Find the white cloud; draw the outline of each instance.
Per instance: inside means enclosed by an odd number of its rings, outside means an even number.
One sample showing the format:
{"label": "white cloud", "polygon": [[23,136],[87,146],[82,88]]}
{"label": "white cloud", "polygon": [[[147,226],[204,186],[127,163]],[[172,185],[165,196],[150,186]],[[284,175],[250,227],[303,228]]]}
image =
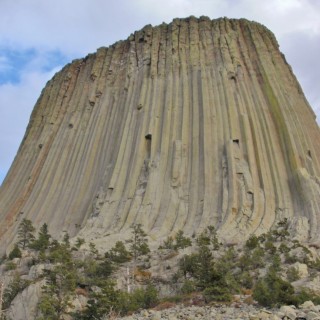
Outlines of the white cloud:
{"label": "white cloud", "polygon": [[26,129],[30,115],[30,113],[47,81],[53,76],[57,69],[47,72],[33,71],[22,74],[21,81],[16,84],[5,84],[0,86],[0,155],[0,178],[4,178],[5,173],[9,168],[13,160],[18,148]]}
{"label": "white cloud", "polygon": [[271,0],[267,1],[245,0],[205,0],[193,1],[173,0],[167,5],[166,1],[148,0],[139,0],[135,2],[140,6],[141,15],[146,16],[159,23],[162,18],[168,21],[177,16],[181,16],[196,15],[196,16],[207,15],[211,18],[217,18],[222,16],[226,16],[232,18],[245,18],[259,22],[268,27],[276,36],[280,44],[280,48],[293,68],[294,72],[297,76],[311,105],[320,119],[320,98],[318,92],[320,68],[319,58],[320,50],[320,2],[311,0]]}
{"label": "white cloud", "polygon": [[0,72],[5,72],[11,69],[11,67],[9,63],[8,58],[5,56],[0,56]]}
{"label": "white cloud", "polygon": [[132,10],[135,6],[131,5],[132,1],[128,0],[111,1],[99,0],[90,1],[86,0],[51,1],[33,0],[24,1],[26,0],[1,0],[0,5],[0,42],[14,47],[18,46],[22,48],[35,47],[47,50],[60,50],[66,54],[73,56],[80,53],[85,54],[94,51],[99,46],[110,44],[120,39],[128,36],[129,28],[133,33],[134,29],[129,26],[140,23],[134,18],[139,15],[136,10]]}

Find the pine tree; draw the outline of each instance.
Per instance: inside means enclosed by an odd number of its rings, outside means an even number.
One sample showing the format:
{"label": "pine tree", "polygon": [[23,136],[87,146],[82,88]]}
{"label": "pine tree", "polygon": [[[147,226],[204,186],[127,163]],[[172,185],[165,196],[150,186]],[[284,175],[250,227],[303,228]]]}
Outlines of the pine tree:
{"label": "pine tree", "polygon": [[197,239],[197,244],[200,246],[212,246],[213,251],[214,250],[218,250],[220,246],[219,239],[218,241],[217,233],[214,226],[210,225],[201,233]]}
{"label": "pine tree", "polygon": [[48,226],[45,222],[40,229],[39,231],[38,238],[30,244],[30,247],[33,249],[41,251],[45,250],[49,247],[50,243],[50,240],[51,236],[48,231]]}
{"label": "pine tree", "polygon": [[133,256],[135,261],[136,261],[139,256],[144,255],[150,252],[150,250],[148,244],[147,235],[142,228],[142,224],[134,224],[131,226],[132,232],[132,238],[127,242],[131,243],[130,247],[130,251]]}
{"label": "pine tree", "polygon": [[22,254],[20,249],[16,243],[14,247],[12,250],[9,254],[8,258],[10,259],[8,260],[11,260],[15,258],[21,258]]}
{"label": "pine tree", "polygon": [[192,245],[191,240],[190,238],[184,236],[184,232],[181,230],[180,229],[177,233],[175,240],[174,250],[175,249],[183,249]]}
{"label": "pine tree", "polygon": [[8,308],[9,308],[11,303],[18,293],[23,291],[30,283],[30,281],[22,279],[18,273],[16,273],[13,278],[4,290],[3,294],[2,309],[4,310]]}
{"label": "pine tree", "polygon": [[48,270],[44,270],[45,280],[46,278],[46,284],[42,287],[43,293],[39,302],[38,307],[41,315],[38,319],[43,319],[59,320],[71,305],[71,297],[76,287],[77,280],[77,276],[76,271],[71,263],[62,263],[57,265],[52,269]]}
{"label": "pine tree", "polygon": [[97,319],[101,319],[109,313],[113,311],[120,312],[122,308],[126,302],[125,294],[123,294],[118,290],[116,288],[115,283],[109,280],[104,280],[100,285],[100,290],[92,293],[88,301],[86,309],[82,312],[76,314],[76,319],[86,320]]}
{"label": "pine tree", "polygon": [[129,250],[128,252],[123,242],[121,241],[117,241],[114,247],[109,250],[105,255],[105,257],[110,259],[112,262],[119,263],[119,264],[127,262],[131,260],[131,256]]}
{"label": "pine tree", "polygon": [[22,249],[24,249],[34,240],[34,236],[33,234],[35,230],[34,226],[32,224],[31,220],[24,218],[20,224],[18,230],[18,239],[19,237],[18,245],[20,245]]}
{"label": "pine tree", "polygon": [[85,243],[85,240],[83,238],[79,238],[79,236],[76,241],[75,246],[77,249],[80,249],[81,245]]}

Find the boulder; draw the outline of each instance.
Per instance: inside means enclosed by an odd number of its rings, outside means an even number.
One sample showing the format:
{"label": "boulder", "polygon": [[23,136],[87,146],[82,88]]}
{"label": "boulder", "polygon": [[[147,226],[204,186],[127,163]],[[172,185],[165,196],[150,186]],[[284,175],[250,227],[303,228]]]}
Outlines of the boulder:
{"label": "boulder", "polygon": [[20,320],[33,320],[36,318],[37,306],[39,299],[41,295],[41,288],[44,284],[44,280],[30,285],[24,290],[16,296],[12,302],[10,307],[8,311],[7,310],[7,315],[9,319]]}

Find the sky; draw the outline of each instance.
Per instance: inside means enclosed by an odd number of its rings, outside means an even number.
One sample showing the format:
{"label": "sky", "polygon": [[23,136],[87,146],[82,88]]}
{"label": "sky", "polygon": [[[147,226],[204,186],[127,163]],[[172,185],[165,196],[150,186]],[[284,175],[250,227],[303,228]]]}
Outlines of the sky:
{"label": "sky", "polygon": [[99,47],[108,46],[119,40],[125,39],[132,33],[148,24],[157,25],[163,22],[169,23],[176,17],[182,18],[192,15],[198,17],[205,15],[213,19],[221,17],[236,18],[244,18],[262,23],[274,33],[280,45],[280,49],[285,55],[299,81],[310,104],[317,114],[317,120],[320,124],[320,80],[320,0],[159,0],[19,0],[0,0],[0,184],[4,178],[13,161],[23,137],[33,108],[46,82],[67,63],[96,51]]}

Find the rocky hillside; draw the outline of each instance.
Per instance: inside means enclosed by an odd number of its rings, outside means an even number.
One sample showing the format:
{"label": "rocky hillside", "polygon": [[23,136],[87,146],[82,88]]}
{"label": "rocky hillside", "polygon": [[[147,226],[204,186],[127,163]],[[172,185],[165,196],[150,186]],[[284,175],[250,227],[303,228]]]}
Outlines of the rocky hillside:
{"label": "rocky hillside", "polygon": [[285,217],[289,219],[292,230],[300,240],[319,241],[320,221],[320,187],[319,178],[320,132],[313,113],[290,67],[281,53],[274,35],[262,25],[245,20],[200,18],[190,17],[154,27],[150,25],[107,48],[101,48],[95,53],[67,65],[51,79],[43,90],[34,109],[24,138],[14,162],[0,190],[0,231],[2,252],[15,241],[17,228],[22,219],[30,219],[38,229],[44,223],[48,223],[52,235],[61,239],[64,232],[96,241],[101,248],[129,234],[131,223],[142,223],[151,238],[159,240],[182,229],[189,236],[204,229],[207,225],[215,225],[221,237],[237,240],[246,239],[251,233],[261,234]]}
{"label": "rocky hillside", "polygon": [[[132,320],[176,320],[180,319],[193,320],[268,320],[279,320],[283,319],[290,320],[313,320],[320,319],[320,305],[314,305],[311,301],[307,301],[298,308],[291,306],[284,306],[279,309],[270,310],[258,308],[255,306],[245,304],[237,302],[229,306],[222,305],[214,306],[207,306],[203,307],[195,306],[188,307],[181,305],[160,311],[156,310],[143,311],[137,314],[127,317],[117,318],[115,319]],[[105,318],[106,320],[111,318]]]}
{"label": "rocky hillside", "polygon": [[132,225],[129,241],[114,243],[110,250],[99,251],[92,242],[88,243],[80,237],[71,242],[67,232],[61,242],[52,238],[48,231],[48,226],[44,224],[36,236],[30,220],[24,220],[19,226],[18,240],[11,252],[0,260],[0,271],[1,279],[0,296],[2,300],[0,307],[0,319],[11,320],[71,320],[114,319],[125,316],[127,320],[142,319],[248,319],[252,320],[267,319],[317,320],[320,314],[320,248],[315,245],[304,244],[290,238],[288,220],[282,220],[270,232],[258,236],[251,236],[244,244],[226,243],[221,242],[213,226],[208,226],[204,231],[189,238],[180,229],[175,238],[169,236],[155,249],[150,251],[148,238],[141,225]]}

